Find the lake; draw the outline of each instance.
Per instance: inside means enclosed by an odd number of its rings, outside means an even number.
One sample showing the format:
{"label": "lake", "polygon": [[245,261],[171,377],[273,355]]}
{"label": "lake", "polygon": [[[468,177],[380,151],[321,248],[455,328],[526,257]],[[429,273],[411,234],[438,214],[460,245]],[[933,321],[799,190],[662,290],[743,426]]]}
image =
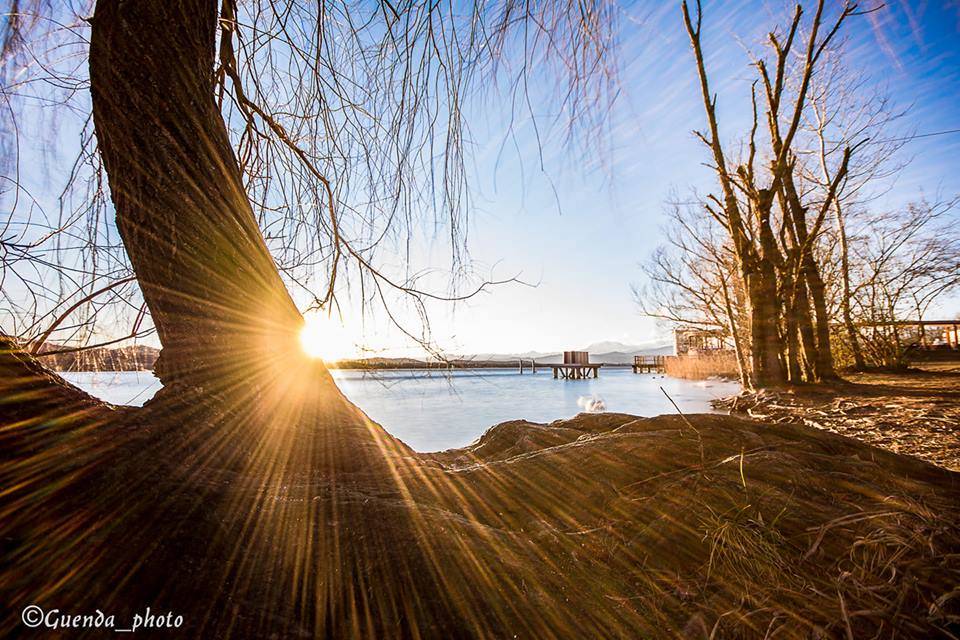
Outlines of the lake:
{"label": "lake", "polygon": [[[515,419],[545,422],[571,417],[580,412],[602,410],[648,416],[677,412],[659,388],[664,388],[684,413],[710,412],[712,399],[737,393],[740,388],[736,383],[724,381],[691,381],[654,374],[633,374],[630,369],[601,369],[599,378],[573,381],[554,380],[549,369],[533,375],[528,371],[521,376],[516,369],[490,369],[443,372],[419,370],[378,371],[336,370],[333,375],[342,391],[356,404],[391,433],[418,451],[435,451],[468,445],[494,424]],[[161,386],[150,372],[63,372],[63,377],[91,394],[114,404],[143,405]]]}

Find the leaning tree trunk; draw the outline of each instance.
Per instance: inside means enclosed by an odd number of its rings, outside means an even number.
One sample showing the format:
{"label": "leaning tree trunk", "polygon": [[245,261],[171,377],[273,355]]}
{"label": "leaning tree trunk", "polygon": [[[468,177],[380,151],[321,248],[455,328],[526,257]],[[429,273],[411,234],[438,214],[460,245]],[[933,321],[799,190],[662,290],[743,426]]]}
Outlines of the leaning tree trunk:
{"label": "leaning tree trunk", "polygon": [[[216,0],[99,0],[92,23],[90,70],[96,131],[116,210],[118,227],[163,345],[157,372],[165,388],[142,408],[118,412],[101,407],[97,422],[77,425],[76,412],[65,406],[59,420],[72,428],[67,445],[80,470],[66,473],[50,519],[39,520],[48,532],[41,538],[28,533],[41,557],[57,561],[29,569],[32,582],[53,600],[119,612],[131,603],[163,603],[191,622],[190,637],[385,637],[404,620],[440,619],[448,603],[417,540],[413,511],[406,509],[400,471],[415,478],[422,459],[343,398],[323,364],[309,362],[297,346],[302,320],[277,271],[248,202],[224,121],[214,101],[214,54],[218,8]],[[20,522],[32,532],[39,525]]]}
{"label": "leaning tree trunk", "polygon": [[95,130],[116,209],[117,225],[163,346],[156,373],[167,388],[182,384],[209,389],[210,383],[225,384],[253,381],[258,373],[294,354],[301,317],[284,286],[253,215],[224,122],[214,100],[214,51],[218,10],[216,0],[178,0],[127,2],[104,0],[97,4],[91,33],[90,72]]}

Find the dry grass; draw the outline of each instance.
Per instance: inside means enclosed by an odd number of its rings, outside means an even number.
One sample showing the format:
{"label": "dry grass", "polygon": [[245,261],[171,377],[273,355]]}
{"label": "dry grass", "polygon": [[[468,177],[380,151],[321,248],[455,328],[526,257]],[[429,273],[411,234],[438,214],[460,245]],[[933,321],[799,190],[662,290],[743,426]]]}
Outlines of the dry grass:
{"label": "dry grass", "polygon": [[[780,637],[797,635],[796,610],[818,601],[822,618],[810,620],[812,637],[924,637],[936,630],[949,638],[960,622],[956,582],[960,577],[956,528],[928,507],[909,498],[888,498],[887,508],[869,511],[856,511],[805,529],[812,540],[807,547],[794,545],[798,538],[787,539],[775,522],[764,522],[749,505],[723,517],[711,512],[704,519],[705,541],[711,546],[705,579],[721,583],[736,606],[723,611],[715,610],[706,618],[715,620],[708,637]],[[768,621],[762,632],[756,620]],[[931,600],[930,593],[941,594]]]}
{"label": "dry grass", "polygon": [[731,353],[692,356],[666,356],[665,361],[665,374],[675,377],[690,379],[705,379],[719,377],[738,379],[739,375],[735,356]]}
{"label": "dry grass", "polygon": [[[498,514],[494,521],[512,531],[552,532],[538,539],[538,550],[552,559],[573,558],[565,577],[577,590],[576,608],[597,597],[613,599],[623,607],[609,622],[631,620],[639,637],[742,638],[919,638],[955,636],[960,614],[960,477],[908,457],[894,455],[847,438],[796,425],[740,421],[723,416],[688,416],[702,437],[706,462],[701,464],[696,434],[679,415],[637,420],[619,414],[599,414],[543,426],[517,422],[493,428],[478,446],[437,456],[483,498],[483,508]],[[481,488],[490,479],[497,487],[522,485],[526,490],[506,496]],[[565,498],[554,506],[541,498],[556,491]],[[557,469],[564,469],[564,481],[555,480]],[[537,514],[532,523],[523,514]]]}

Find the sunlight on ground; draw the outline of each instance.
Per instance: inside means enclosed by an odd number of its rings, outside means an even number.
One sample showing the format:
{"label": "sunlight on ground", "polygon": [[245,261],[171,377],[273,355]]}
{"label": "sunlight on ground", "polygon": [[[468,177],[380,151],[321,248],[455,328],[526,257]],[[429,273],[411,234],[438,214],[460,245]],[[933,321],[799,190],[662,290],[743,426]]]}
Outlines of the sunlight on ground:
{"label": "sunlight on ground", "polygon": [[309,357],[323,360],[329,362],[355,357],[356,347],[355,340],[337,318],[332,318],[321,312],[311,312],[304,315],[304,325],[300,332],[300,343],[303,350]]}

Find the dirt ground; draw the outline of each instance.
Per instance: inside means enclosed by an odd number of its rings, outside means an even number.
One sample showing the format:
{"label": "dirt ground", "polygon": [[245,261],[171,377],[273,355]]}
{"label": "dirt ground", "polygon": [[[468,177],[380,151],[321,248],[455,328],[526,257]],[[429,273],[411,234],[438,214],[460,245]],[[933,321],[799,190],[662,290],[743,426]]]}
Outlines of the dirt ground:
{"label": "dirt ground", "polygon": [[915,456],[951,470],[960,470],[960,361],[917,364],[906,373],[854,373],[845,375],[841,383],[797,388],[786,391],[767,391],[746,394],[719,402],[719,406],[761,420],[781,423],[796,422],[855,438],[893,452]]}

